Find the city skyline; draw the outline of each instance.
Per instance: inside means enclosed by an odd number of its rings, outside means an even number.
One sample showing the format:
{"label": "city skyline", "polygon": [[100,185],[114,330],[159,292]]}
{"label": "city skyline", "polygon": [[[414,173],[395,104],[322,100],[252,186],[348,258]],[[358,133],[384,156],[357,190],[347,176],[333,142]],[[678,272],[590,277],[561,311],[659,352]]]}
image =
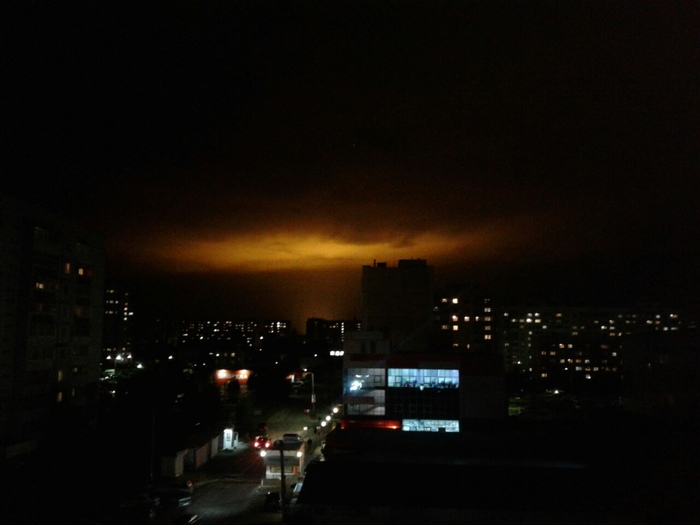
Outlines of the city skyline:
{"label": "city skyline", "polygon": [[129,287],[142,310],[190,318],[288,318],[299,331],[307,318],[348,319],[359,316],[361,267],[380,260],[394,266],[399,259],[424,259],[435,268],[436,284],[475,283],[507,303],[516,301],[619,306],[645,301],[696,309],[700,295],[697,197],[698,193],[696,12],[683,3],[666,5],[589,2],[500,4],[356,2],[291,3],[232,2],[201,6],[194,2],[131,11],[120,6],[13,5],[5,8],[10,28],[1,39],[8,58],[8,95],[3,102],[3,133],[10,151],[1,164],[8,176],[3,192],[59,213],[105,237],[108,278]]}

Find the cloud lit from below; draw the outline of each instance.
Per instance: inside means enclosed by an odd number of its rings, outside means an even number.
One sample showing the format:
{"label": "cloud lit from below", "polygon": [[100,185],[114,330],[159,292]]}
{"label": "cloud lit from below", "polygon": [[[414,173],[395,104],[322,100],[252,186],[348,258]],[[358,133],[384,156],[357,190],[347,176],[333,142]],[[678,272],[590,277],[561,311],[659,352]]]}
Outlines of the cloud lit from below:
{"label": "cloud lit from below", "polygon": [[158,239],[142,239],[131,245],[122,244],[121,255],[137,266],[156,266],[172,273],[220,271],[248,273],[296,270],[316,270],[350,268],[359,268],[375,259],[392,262],[402,259],[427,259],[432,262],[456,260],[469,261],[496,260],[524,248],[523,244],[532,239],[532,233],[522,232],[516,235],[511,224],[496,224],[469,232],[453,231],[394,232],[367,232],[365,241],[335,237],[319,233],[304,234],[300,232],[274,233],[261,232],[216,239],[189,232]]}

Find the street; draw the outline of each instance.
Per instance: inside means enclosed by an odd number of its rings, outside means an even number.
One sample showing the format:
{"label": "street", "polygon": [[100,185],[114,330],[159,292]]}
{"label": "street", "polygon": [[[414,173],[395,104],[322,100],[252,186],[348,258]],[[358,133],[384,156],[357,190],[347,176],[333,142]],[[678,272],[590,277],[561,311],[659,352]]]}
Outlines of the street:
{"label": "street", "polygon": [[[203,524],[226,524],[230,523],[247,524],[280,523],[282,519],[282,511],[265,511],[263,505],[267,491],[280,491],[280,479],[264,479],[265,474],[262,459],[258,451],[252,448],[249,443],[241,443],[235,452],[222,451],[199,471],[191,473],[195,486],[192,504],[183,512],[199,515]],[[314,444],[309,456],[309,461],[319,456],[322,437],[326,429],[322,428],[316,435],[313,431],[314,419],[300,408],[303,404],[299,399],[291,399],[289,405],[268,416],[266,422],[268,426],[268,435],[274,441],[287,432],[302,434],[305,438],[310,437]],[[287,487],[299,479],[287,477]]]}

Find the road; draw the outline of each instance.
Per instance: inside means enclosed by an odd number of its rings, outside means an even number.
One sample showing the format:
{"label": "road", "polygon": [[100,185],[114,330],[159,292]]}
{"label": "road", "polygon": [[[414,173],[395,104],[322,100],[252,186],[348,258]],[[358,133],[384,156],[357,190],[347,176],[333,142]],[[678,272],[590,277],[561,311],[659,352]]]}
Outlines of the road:
{"label": "road", "polygon": [[[275,491],[279,490],[279,480],[265,480],[263,461],[258,452],[244,442],[234,453],[222,452],[199,472],[192,475],[196,478],[192,505],[185,509],[185,512],[197,514],[202,518],[203,525],[219,525],[235,523],[245,525],[272,523],[282,522],[282,512],[263,511],[264,495],[270,490]],[[318,457],[323,433],[313,434],[314,420],[302,411],[303,401],[291,399],[289,405],[268,416],[267,422],[270,439],[278,439],[286,432],[300,433],[306,438],[312,438],[315,445],[310,456]],[[290,483],[296,480],[288,479]]]}

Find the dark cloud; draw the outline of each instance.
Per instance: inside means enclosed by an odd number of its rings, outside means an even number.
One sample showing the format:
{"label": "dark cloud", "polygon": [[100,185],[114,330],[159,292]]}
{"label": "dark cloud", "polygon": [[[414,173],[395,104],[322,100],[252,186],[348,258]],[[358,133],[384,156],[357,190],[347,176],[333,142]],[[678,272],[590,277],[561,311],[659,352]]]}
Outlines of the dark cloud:
{"label": "dark cloud", "polygon": [[[539,284],[554,291],[578,287],[592,295],[617,288],[619,296],[674,296],[672,291],[696,289],[698,216],[695,201],[698,194],[697,10],[687,3],[623,2],[248,2],[179,2],[160,5],[16,2],[4,7],[2,46],[5,70],[2,132],[9,153],[1,159],[3,172],[9,174],[4,191],[40,202],[105,234],[112,272],[136,279],[140,272],[176,274],[183,296],[200,305],[198,289],[212,289],[220,273],[228,293],[201,294],[229,306],[265,296],[277,305],[309,302],[302,287],[286,283],[284,276],[308,283],[313,267],[328,297],[336,293],[328,273],[359,272],[361,264],[404,257],[425,257],[450,279],[487,281],[512,295],[520,288],[534,297]],[[186,285],[184,276],[199,272],[198,285]],[[268,291],[256,295],[252,282]],[[283,288],[293,295],[281,300]]]}

